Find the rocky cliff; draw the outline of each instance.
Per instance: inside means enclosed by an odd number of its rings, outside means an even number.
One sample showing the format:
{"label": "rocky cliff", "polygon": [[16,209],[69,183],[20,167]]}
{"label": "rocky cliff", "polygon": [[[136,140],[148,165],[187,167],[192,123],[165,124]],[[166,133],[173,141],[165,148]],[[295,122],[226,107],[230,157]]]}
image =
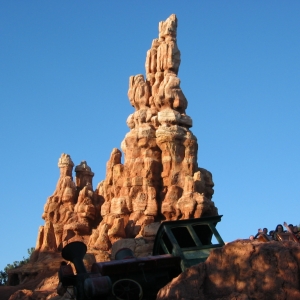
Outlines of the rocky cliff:
{"label": "rocky cliff", "polygon": [[[45,225],[40,227],[35,251],[42,253],[46,251],[60,251],[65,244],[74,240],[83,240],[88,246],[89,250],[103,260],[107,259],[113,243],[121,239],[145,237],[145,231],[150,224],[164,220],[173,220],[216,215],[217,209],[212,201],[213,187],[212,175],[209,171],[198,167],[197,160],[198,141],[190,129],[193,120],[186,114],[188,102],[181,89],[178,74],[180,62],[180,52],[177,46],[177,18],[172,14],[167,20],[159,23],[159,37],[153,40],[151,47],[146,56],[146,79],[140,74],[129,78],[128,99],[135,111],[126,119],[129,130],[121,144],[122,152],[118,148],[113,149],[106,166],[106,178],[93,189],[92,179],[94,174],[85,161],[75,167],[75,181],[73,181],[72,172],[74,165],[69,154],[62,154],[58,163],[60,175],[55,191],[47,200],[42,217],[45,221]],[[120,163],[123,151],[124,164]]]}

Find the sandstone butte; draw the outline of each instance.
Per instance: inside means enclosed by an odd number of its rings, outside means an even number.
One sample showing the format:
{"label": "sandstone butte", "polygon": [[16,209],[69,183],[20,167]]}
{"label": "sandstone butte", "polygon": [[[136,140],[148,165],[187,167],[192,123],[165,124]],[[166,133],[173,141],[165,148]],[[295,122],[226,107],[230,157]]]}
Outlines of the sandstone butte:
{"label": "sandstone butte", "polygon": [[[210,172],[197,166],[198,143],[191,130],[192,120],[186,113],[188,102],[180,86],[180,80],[177,76],[181,60],[177,42],[177,17],[173,14],[165,21],[159,22],[159,37],[153,40],[152,44],[146,55],[146,79],[140,74],[129,78],[128,98],[135,111],[126,119],[129,130],[121,143],[121,150],[114,148],[106,165],[106,177],[94,189],[92,181],[94,174],[85,160],[75,167],[75,182],[73,178],[74,164],[69,154],[62,154],[58,162],[60,174],[54,193],[47,199],[42,216],[46,223],[39,228],[35,251],[27,265],[9,271],[9,282],[12,286],[0,287],[0,299],[56,299],[71,299],[70,295],[59,296],[56,292],[58,282],[57,271],[62,260],[60,251],[68,243],[74,241],[84,241],[89,248],[84,260],[88,270],[93,262],[110,260],[118,248],[130,247],[137,256],[151,255],[156,230],[162,220],[176,220],[218,215],[218,211],[212,200],[214,183]],[[300,299],[299,282],[300,247],[296,243],[290,242],[281,243],[277,242],[262,243],[257,241],[238,240],[213,251],[206,261],[187,270],[159,291],[157,299],[217,299],[221,300],[280,299]],[[122,151],[124,155],[124,164],[121,163]]]}

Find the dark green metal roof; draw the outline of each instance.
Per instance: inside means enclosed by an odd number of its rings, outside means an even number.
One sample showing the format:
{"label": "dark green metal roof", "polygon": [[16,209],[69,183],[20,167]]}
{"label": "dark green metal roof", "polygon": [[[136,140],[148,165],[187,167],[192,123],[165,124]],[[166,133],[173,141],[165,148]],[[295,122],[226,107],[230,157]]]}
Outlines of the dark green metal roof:
{"label": "dark green metal roof", "polygon": [[223,246],[224,242],[216,228],[216,224],[221,221],[222,215],[206,217],[193,219],[189,219],[173,221],[166,221],[162,222],[156,235],[153,250],[153,255],[164,254],[170,254],[181,257],[182,261],[181,266],[183,271],[190,266],[206,260],[211,250]]}

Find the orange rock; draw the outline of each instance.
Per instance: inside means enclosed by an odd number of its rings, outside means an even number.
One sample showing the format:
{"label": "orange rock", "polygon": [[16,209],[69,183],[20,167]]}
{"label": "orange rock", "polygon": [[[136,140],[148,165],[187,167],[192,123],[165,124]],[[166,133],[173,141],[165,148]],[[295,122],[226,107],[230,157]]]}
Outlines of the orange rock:
{"label": "orange rock", "polygon": [[299,267],[300,263],[300,245],[293,242],[286,242],[280,243],[275,241],[264,243],[255,241],[243,240],[237,240],[213,251],[205,262],[194,266],[188,269],[159,291],[157,300],[194,299],[208,300],[213,299],[227,300],[238,299],[248,300],[253,299],[270,300],[268,299],[289,300],[300,299]]}
{"label": "orange rock", "polygon": [[73,180],[72,171],[74,164],[71,159],[70,155],[63,153],[59,159],[58,166],[60,169],[60,177],[53,195],[48,198],[44,208],[44,212],[42,216],[45,221],[45,226],[41,226],[39,230],[36,246],[36,251],[40,252],[60,250],[64,245],[73,239],[81,236],[83,240],[86,240],[85,236],[90,235],[96,219],[100,215],[96,208],[100,209],[96,202],[92,186],[92,179],[94,175],[90,168],[84,160],[82,163],[75,168],[76,176],[76,185]]}
{"label": "orange rock", "polygon": [[145,226],[164,219],[173,220],[214,215],[218,213],[213,201],[211,201],[213,193],[213,185],[211,173],[204,169],[198,167],[197,160],[198,143],[196,138],[191,131],[192,120],[186,113],[188,102],[180,87],[180,80],[177,75],[180,63],[180,52],[177,46],[177,18],[173,15],[159,23],[159,37],[153,40],[151,47],[146,56],[146,79],[140,74],[129,78],[128,98],[135,111],[126,119],[129,130],[121,144],[125,163],[121,163],[122,153],[119,149],[114,148],[106,165],[106,178],[98,184],[94,192],[92,182],[94,174],[85,160],[75,167],[76,179],[74,183],[72,175],[74,165],[69,154],[62,154],[59,160],[60,176],[54,194],[47,199],[43,215],[46,225],[39,230],[36,251],[61,249],[63,245],[75,239],[81,239],[88,242],[89,251],[100,250],[110,252],[111,245],[120,239],[126,238],[143,237]]}

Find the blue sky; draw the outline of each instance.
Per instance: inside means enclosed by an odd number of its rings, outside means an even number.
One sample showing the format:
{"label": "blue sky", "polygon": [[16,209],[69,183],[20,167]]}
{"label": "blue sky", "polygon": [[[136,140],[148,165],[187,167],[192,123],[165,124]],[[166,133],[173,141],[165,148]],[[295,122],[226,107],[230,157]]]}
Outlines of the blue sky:
{"label": "blue sky", "polygon": [[153,39],[158,36],[158,22],[175,13],[178,18],[178,46],[181,51],[181,63],[179,74],[182,89],[189,102],[187,113],[193,120],[192,132],[198,137],[198,165],[212,171],[215,187],[214,201],[223,217],[218,229],[225,241],[248,237],[260,227],[271,229],[283,221],[299,224],[299,183],[300,73],[300,1],[242,1],[121,1],[88,1],[68,0],[38,1],[26,0],[0,1],[0,132],[1,142],[0,209],[1,228],[0,271],[8,264],[27,255],[27,248],[35,246],[38,227],[44,223],[41,217],[46,200],[54,191],[60,173],[56,163],[62,152],[70,154],[76,165],[85,159],[95,173],[93,186],[105,178],[105,166],[113,147],[120,148],[121,141],[129,130],[125,120],[133,111],[127,96],[129,76],[144,73],[145,57]]}

